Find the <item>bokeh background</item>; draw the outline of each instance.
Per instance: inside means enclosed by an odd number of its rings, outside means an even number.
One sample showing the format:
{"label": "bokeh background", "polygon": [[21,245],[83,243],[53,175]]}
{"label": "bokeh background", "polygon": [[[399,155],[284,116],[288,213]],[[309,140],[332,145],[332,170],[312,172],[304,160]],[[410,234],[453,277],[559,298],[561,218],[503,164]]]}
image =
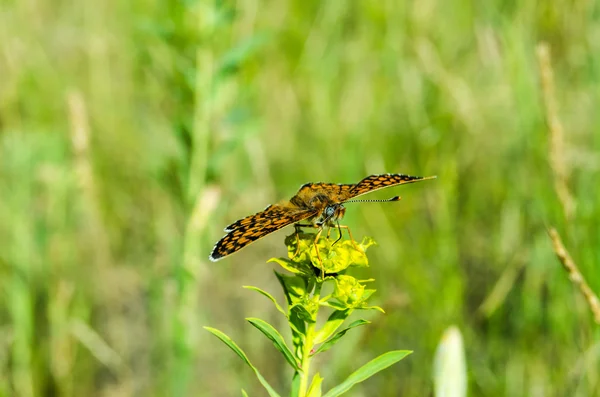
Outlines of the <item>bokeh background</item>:
{"label": "bokeh background", "polygon": [[238,342],[273,385],[285,392],[291,374],[276,350],[243,317],[259,316],[281,327],[286,325],[267,299],[240,287],[253,284],[282,297],[268,258],[285,254],[283,230],[220,262],[211,264],[206,257],[226,224],[292,195],[303,182],[355,182],[370,174],[391,172],[439,176],[434,180],[375,193],[369,199],[403,195],[400,203],[349,204],[345,221],[358,239],[369,234],[380,244],[371,250],[369,276],[376,278],[373,302],[385,308],[387,315],[365,314],[374,324],[353,332],[318,362],[326,390],[369,359],[390,349],[414,349],[414,354],[351,391],[354,396],[432,396],[433,356],[444,330],[454,323],[464,335],[470,396],[600,396],[600,334],[587,305],[555,257],[545,228],[555,225],[591,287],[600,292],[600,4],[594,1],[322,1],[78,1],[4,0],[0,6],[0,396],[237,396],[243,386],[251,395],[265,395],[251,372],[233,353],[200,327],[207,324],[224,330]]}

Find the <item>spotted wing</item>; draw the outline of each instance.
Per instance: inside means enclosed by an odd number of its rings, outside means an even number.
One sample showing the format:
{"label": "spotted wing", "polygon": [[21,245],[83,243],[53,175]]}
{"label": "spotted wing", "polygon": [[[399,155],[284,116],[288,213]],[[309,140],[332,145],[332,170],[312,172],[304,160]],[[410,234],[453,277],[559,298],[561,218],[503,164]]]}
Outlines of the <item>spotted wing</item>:
{"label": "spotted wing", "polygon": [[209,259],[215,261],[240,250],[251,243],[261,238],[286,226],[317,215],[317,211],[299,211],[283,207],[279,207],[277,211],[264,211],[243,219],[231,225],[235,225],[214,247]]}
{"label": "spotted wing", "polygon": [[[346,184],[324,183],[321,182],[317,183],[309,183],[302,185],[294,198],[292,198],[292,202],[298,205],[306,204],[311,198],[318,194],[324,194],[334,202],[342,202],[347,197],[349,197],[350,192],[355,185],[353,184]],[[294,200],[300,199],[300,202]]]}
{"label": "spotted wing", "polygon": [[365,178],[350,189],[345,197],[342,198],[342,202],[361,195],[377,190],[388,187],[415,182],[435,178],[435,176],[429,177],[412,176],[403,174],[383,174],[379,175],[372,175]]}
{"label": "spotted wing", "polygon": [[231,224],[224,229],[225,232],[229,232],[244,226],[255,224],[269,218],[285,215],[290,212],[288,208],[283,208],[279,206],[275,205],[270,205],[262,211],[258,213],[248,216],[237,221]]}

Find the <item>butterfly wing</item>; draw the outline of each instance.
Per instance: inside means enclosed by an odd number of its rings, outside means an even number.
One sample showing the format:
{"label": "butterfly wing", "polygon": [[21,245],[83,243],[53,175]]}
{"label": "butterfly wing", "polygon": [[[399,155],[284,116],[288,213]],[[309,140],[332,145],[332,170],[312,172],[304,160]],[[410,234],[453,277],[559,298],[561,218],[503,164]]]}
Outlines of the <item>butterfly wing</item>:
{"label": "butterfly wing", "polygon": [[370,192],[388,187],[415,182],[435,178],[435,176],[429,177],[412,176],[403,174],[383,174],[379,175],[372,175],[363,179],[347,192],[347,195],[340,201],[346,201],[350,199]]}
{"label": "butterfly wing", "polygon": [[345,198],[349,196],[352,189],[355,185],[353,184],[346,184],[324,183],[321,182],[317,183],[308,183],[301,186],[297,194],[290,200],[297,205],[307,205],[311,198],[319,194],[322,194],[328,197],[332,202],[342,202]]}
{"label": "butterfly wing", "polygon": [[225,232],[229,232],[244,226],[250,225],[265,219],[279,215],[283,214],[284,210],[290,210],[285,208],[279,207],[276,205],[270,205],[262,211],[258,213],[248,216],[233,223],[228,226],[224,229]]}
{"label": "butterfly wing", "polygon": [[261,212],[243,219],[231,225],[229,231],[214,247],[209,259],[213,261],[216,261],[241,249],[253,242],[288,225],[292,224],[317,215],[317,211],[308,211],[304,210],[300,211],[284,207],[277,207],[270,210]]}

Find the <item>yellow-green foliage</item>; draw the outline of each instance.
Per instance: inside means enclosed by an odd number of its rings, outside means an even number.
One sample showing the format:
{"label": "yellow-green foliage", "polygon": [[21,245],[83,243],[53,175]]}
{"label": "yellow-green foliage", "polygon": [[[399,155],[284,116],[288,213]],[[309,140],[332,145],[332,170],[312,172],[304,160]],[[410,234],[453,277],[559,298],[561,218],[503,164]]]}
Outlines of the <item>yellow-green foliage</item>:
{"label": "yellow-green foliage", "polygon": [[[357,236],[371,235],[380,245],[370,253],[369,276],[375,277],[373,303],[386,309],[385,325],[359,328],[344,341],[352,349],[332,349],[328,367],[319,372],[326,382],[340,380],[368,358],[398,347],[416,351],[407,360],[352,390],[363,395],[431,395],[433,355],[444,329],[455,323],[463,333],[470,396],[600,396],[598,333],[585,302],[573,288],[553,254],[545,228],[554,224],[593,290],[600,291],[600,38],[600,5],[594,1],[256,1],[5,1],[0,5],[0,396],[215,396],[238,395],[243,386],[250,396],[261,395],[260,385],[234,354],[226,354],[201,325],[228,329],[274,386],[287,385],[289,373],[259,334],[242,327],[242,316],[277,316],[269,300],[239,290],[245,284],[278,290],[266,258],[285,256],[281,234],[273,235],[216,264],[206,258],[227,224],[292,195],[305,182],[355,182],[372,173],[394,172],[439,176],[434,182],[393,189],[404,198],[399,203],[349,203],[344,221]],[[554,90],[542,90],[537,49],[542,41],[548,43]],[[548,120],[560,120],[563,139],[551,139]],[[547,107],[547,95],[553,95],[556,107]]]}

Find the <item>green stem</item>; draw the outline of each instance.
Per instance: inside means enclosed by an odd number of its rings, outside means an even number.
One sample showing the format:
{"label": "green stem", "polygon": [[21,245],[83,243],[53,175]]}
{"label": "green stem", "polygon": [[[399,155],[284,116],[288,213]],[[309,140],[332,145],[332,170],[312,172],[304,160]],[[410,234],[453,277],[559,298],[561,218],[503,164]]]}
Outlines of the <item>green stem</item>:
{"label": "green stem", "polygon": [[301,381],[299,393],[299,397],[305,397],[307,392],[311,359],[310,354],[313,345],[314,323],[308,325],[302,356],[301,371]]}
{"label": "green stem", "polygon": [[[310,355],[314,346],[315,324],[317,323],[311,322],[307,324],[306,335],[304,342],[302,351],[301,372],[300,374],[301,378],[299,393],[299,397],[305,397],[307,392],[308,387],[310,366],[312,359]],[[314,301],[318,301],[320,297],[322,282],[317,281],[313,295]],[[318,306],[314,315],[316,319],[318,312]]]}

